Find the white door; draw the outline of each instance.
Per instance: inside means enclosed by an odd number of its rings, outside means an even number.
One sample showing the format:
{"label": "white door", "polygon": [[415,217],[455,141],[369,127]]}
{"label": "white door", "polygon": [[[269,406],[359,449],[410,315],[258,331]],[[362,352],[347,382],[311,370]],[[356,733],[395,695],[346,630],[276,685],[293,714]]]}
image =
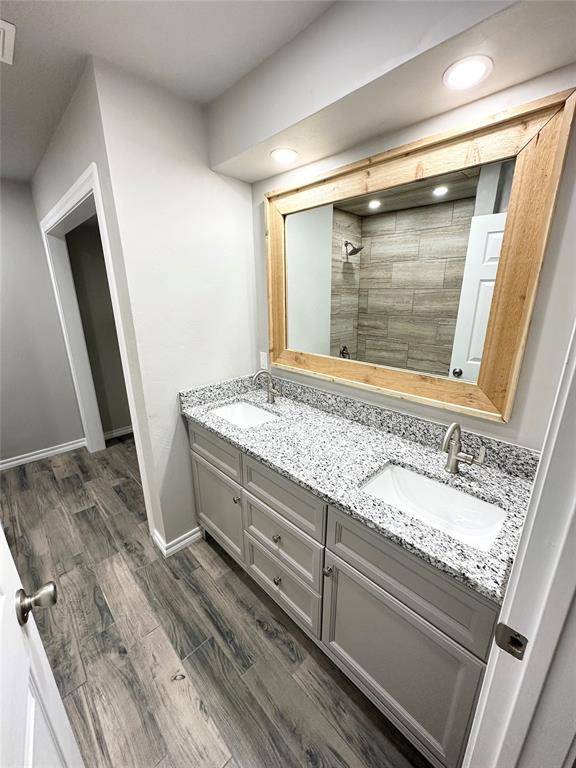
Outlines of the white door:
{"label": "white door", "polygon": [[34,620],[30,613],[26,624],[22,626],[18,622],[15,605],[16,593],[22,586],[3,531],[0,525],[0,767],[5,768],[80,768],[84,765]]}
{"label": "white door", "polygon": [[[576,597],[576,484],[574,438],[576,434],[576,329],[575,325],[542,452],[519,546],[512,568],[499,619],[529,639],[524,657],[521,662],[493,644],[462,768],[520,768],[526,766],[545,768],[573,767],[576,741],[576,667],[574,663],[574,645],[571,641],[572,624],[571,615]],[[563,665],[566,642],[569,648],[569,661]],[[563,682],[558,681],[559,664]],[[546,757],[539,761],[538,754]]]}
{"label": "white door", "polygon": [[449,376],[476,383],[478,377],[496,276],[507,213],[498,213],[473,217],[470,232],[451,360]]}

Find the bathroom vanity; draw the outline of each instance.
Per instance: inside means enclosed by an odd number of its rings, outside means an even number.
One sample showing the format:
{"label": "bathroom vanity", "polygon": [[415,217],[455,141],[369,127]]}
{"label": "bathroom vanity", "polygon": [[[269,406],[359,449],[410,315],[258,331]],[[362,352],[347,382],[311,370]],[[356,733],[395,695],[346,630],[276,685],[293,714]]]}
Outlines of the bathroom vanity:
{"label": "bathroom vanity", "polygon": [[[463,467],[460,474],[450,475],[444,470],[445,456],[439,449],[443,427],[285,381],[282,396],[268,405],[264,390],[254,390],[248,379],[241,379],[180,394],[181,406],[188,424],[197,516],[202,529],[213,537],[435,765],[453,768],[460,765],[504,590],[520,531],[538,456],[533,452],[483,439],[488,458],[485,467]],[[433,482],[427,491],[432,504],[436,492],[455,492],[465,508],[468,499],[478,520],[438,520],[445,530],[389,504],[373,481],[386,468],[398,467]],[[502,513],[485,530],[476,502]],[[446,526],[459,536],[463,524],[465,537],[479,531],[479,549],[446,532]],[[466,446],[481,447],[478,436],[466,435]]]}

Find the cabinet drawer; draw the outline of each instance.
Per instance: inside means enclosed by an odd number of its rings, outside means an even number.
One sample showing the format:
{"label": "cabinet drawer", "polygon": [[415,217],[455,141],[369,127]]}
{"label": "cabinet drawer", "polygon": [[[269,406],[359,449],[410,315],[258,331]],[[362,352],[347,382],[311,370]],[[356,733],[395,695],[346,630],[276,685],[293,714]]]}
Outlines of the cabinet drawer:
{"label": "cabinet drawer", "polygon": [[319,499],[277,473],[269,469],[250,457],[245,456],[243,464],[244,487],[259,499],[317,541],[323,542],[326,505]]}
{"label": "cabinet drawer", "polygon": [[241,452],[214,434],[189,422],[189,436],[190,446],[193,451],[212,464],[223,473],[241,484],[242,480],[241,463]]}
{"label": "cabinet drawer", "polygon": [[498,607],[393,543],[361,523],[330,507],[328,517],[326,547],[457,642],[483,659],[487,657],[498,612]]}
{"label": "cabinet drawer", "polygon": [[483,663],[455,643],[353,568],[330,553],[326,553],[325,568],[332,568],[332,573],[325,581],[322,640],[332,653],[372,693],[384,712],[397,721],[421,743],[440,762],[451,768],[459,766],[484,667]]}
{"label": "cabinet drawer", "polygon": [[238,561],[244,563],[244,549],[242,507],[242,488],[201,457],[192,452],[192,465],[194,490],[197,513],[200,521],[221,545]]}
{"label": "cabinet drawer", "polygon": [[302,582],[256,540],[249,533],[245,533],[245,544],[247,569],[251,575],[276,601],[288,613],[302,626],[315,636],[319,638],[320,622],[321,598]]}
{"label": "cabinet drawer", "polygon": [[260,543],[309,586],[316,591],[320,591],[323,554],[323,547],[277,513],[247,492],[244,492],[244,528]]}

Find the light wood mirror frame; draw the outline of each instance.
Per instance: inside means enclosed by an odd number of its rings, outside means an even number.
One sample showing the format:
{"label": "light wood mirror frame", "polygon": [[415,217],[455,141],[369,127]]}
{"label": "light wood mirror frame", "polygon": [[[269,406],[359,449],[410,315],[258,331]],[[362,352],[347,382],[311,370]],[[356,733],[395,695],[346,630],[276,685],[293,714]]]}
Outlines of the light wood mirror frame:
{"label": "light wood mirror frame", "polygon": [[[323,177],[299,187],[272,192],[266,195],[270,361],[274,366],[380,392],[389,395],[497,421],[508,421],[510,417],[556,197],[575,109],[576,90],[568,90],[488,118],[472,126],[417,141],[338,169]],[[515,157],[516,162],[506,224],[480,370],[477,384],[436,376],[289,349],[287,345],[285,243],[285,218],[288,214],[405,184],[413,181]]]}

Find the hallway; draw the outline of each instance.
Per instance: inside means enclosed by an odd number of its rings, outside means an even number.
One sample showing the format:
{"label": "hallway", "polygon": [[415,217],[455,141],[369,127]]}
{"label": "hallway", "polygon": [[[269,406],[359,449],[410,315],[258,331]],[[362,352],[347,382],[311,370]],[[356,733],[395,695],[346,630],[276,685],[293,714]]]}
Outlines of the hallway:
{"label": "hallway", "polygon": [[200,541],[164,560],[149,537],[133,438],[111,439],[106,450],[92,455],[82,449],[7,470],[1,474],[2,523],[25,589],[29,592],[51,579],[56,580],[60,596],[55,608],[34,615],[87,768],[190,768],[202,765],[217,768],[287,768],[293,766],[380,768],[425,768],[426,762],[267,596],[212,542]]}

